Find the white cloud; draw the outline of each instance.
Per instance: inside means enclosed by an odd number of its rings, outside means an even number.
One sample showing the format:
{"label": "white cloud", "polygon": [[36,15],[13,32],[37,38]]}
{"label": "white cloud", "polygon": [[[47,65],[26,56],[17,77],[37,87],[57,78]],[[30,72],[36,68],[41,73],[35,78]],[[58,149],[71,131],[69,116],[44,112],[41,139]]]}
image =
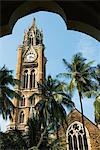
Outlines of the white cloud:
{"label": "white cloud", "polygon": [[80,40],[78,44],[77,45],[77,52],[82,52],[83,56],[89,60],[89,61],[94,60],[95,61],[95,65],[99,63],[100,63],[100,45],[98,45],[98,41],[97,41],[91,37],[89,36],[87,36],[84,34],[80,36]]}

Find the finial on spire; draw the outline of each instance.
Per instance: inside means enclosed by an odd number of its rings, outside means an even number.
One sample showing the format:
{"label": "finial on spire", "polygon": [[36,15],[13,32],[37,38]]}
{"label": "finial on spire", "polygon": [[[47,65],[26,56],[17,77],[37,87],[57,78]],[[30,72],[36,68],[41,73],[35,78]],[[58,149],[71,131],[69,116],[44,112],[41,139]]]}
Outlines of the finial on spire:
{"label": "finial on spire", "polygon": [[32,25],[34,28],[35,25],[35,21],[36,23],[35,17],[33,17]]}

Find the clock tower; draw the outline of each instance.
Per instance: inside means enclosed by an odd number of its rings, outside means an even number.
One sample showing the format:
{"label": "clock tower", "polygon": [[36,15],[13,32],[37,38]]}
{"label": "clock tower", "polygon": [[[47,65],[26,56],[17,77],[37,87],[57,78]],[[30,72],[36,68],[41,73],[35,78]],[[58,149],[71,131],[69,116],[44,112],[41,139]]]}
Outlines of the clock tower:
{"label": "clock tower", "polygon": [[13,116],[13,120],[8,127],[13,128],[18,127],[16,128],[22,131],[25,131],[25,127],[27,123],[28,118],[29,118],[34,110],[34,107],[37,102],[42,98],[38,96],[36,96],[32,99],[34,100],[29,100],[29,97],[34,93],[39,93],[39,89],[38,88],[37,83],[40,82],[42,83],[45,79],[46,73],[45,74],[46,63],[46,59],[44,55],[44,54],[43,33],[37,28],[36,24],[35,19],[33,19],[32,26],[25,31],[24,33],[24,37],[23,44],[18,47],[18,58],[16,68],[16,79],[20,80],[21,82],[21,84],[15,88],[16,91],[20,93],[23,98],[22,100],[17,99],[13,99],[13,103],[15,107],[15,110]]}

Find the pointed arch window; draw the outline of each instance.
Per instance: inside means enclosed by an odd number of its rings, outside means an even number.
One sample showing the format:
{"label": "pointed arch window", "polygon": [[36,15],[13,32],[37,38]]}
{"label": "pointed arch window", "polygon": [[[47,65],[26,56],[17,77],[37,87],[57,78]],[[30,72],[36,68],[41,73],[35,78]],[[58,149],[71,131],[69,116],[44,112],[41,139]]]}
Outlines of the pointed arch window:
{"label": "pointed arch window", "polygon": [[30,37],[29,40],[29,44],[33,45],[34,44],[33,41],[33,37]]}
{"label": "pointed arch window", "polygon": [[25,112],[21,111],[19,121],[19,123],[24,123],[24,113]]}
{"label": "pointed arch window", "polygon": [[36,79],[35,74],[35,70],[32,70],[30,76],[30,89],[35,88],[35,77]]}
{"label": "pointed arch window", "polygon": [[21,101],[21,106],[25,106],[25,98],[23,94],[23,97]]}
{"label": "pointed arch window", "polygon": [[23,81],[23,88],[27,89],[28,87],[28,70],[25,70],[23,76],[22,83]]}
{"label": "pointed arch window", "polygon": [[36,100],[35,96],[34,94],[34,96],[30,101],[30,105],[35,105],[35,98]]}
{"label": "pointed arch window", "polygon": [[68,144],[67,149],[70,150],[91,150],[89,138],[89,134],[87,128],[86,131],[86,139],[84,135],[83,125],[79,122],[76,121],[70,125],[67,130],[67,142]]}
{"label": "pointed arch window", "polygon": [[33,37],[31,40],[31,44],[33,45]]}

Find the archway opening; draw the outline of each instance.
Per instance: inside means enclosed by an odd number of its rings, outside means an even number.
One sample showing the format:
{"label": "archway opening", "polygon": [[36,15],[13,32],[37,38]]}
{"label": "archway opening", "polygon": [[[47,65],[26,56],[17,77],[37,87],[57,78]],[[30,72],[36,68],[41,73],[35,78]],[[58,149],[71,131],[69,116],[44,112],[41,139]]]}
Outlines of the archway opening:
{"label": "archway opening", "polygon": [[[13,29],[13,31],[12,35],[9,35],[0,39],[1,47],[1,54],[0,63],[1,65],[6,64],[10,69],[14,70],[15,75],[15,71],[17,59],[17,52],[16,50],[19,44],[22,44],[23,40],[24,32],[24,30],[28,28],[28,26],[31,26],[32,20],[34,16],[36,19],[36,23],[38,27],[43,29],[44,40],[45,48],[45,54],[47,58],[48,62],[47,60],[46,75],[51,74],[54,78],[58,73],[66,71],[65,70],[65,69],[62,62],[62,58],[65,58],[69,63],[73,55],[74,54],[78,52],[82,52],[85,58],[86,57],[89,61],[91,60],[95,60],[95,64],[99,63],[100,53],[98,53],[100,49],[100,44],[96,40],[89,36],[83,33],[75,31],[71,31],[67,30],[64,20],[58,15],[57,14],[48,12],[41,11],[36,13],[35,13],[25,17],[18,20]],[[91,105],[91,110],[93,110],[93,101],[95,100],[89,101],[84,100],[84,106],[90,107]],[[84,110],[86,116],[88,116],[93,122],[94,118],[93,115],[93,111],[92,112],[92,116],[90,111],[86,110]],[[77,94],[75,97],[76,106],[80,109],[79,102],[78,100],[76,101],[78,98]],[[6,51],[6,56],[5,54]]]}

